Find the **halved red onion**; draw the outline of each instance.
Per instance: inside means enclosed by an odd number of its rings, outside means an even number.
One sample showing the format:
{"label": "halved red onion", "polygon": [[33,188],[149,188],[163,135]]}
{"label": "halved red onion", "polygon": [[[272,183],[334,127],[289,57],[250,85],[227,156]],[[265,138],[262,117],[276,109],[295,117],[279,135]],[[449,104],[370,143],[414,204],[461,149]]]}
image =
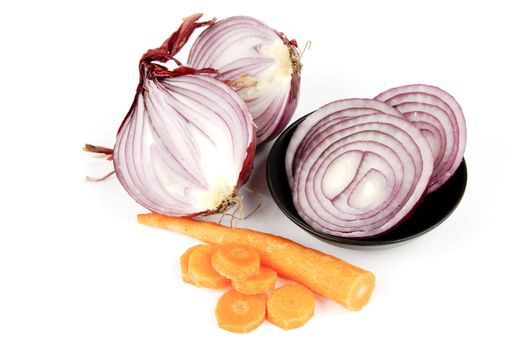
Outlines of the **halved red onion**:
{"label": "halved red onion", "polygon": [[186,18],[180,29],[171,36],[160,48],[148,51],[140,62],[141,77],[134,102],[119,130],[113,154],[116,175],[128,193],[140,204],[152,211],[173,216],[190,216],[222,210],[230,205],[238,189],[247,179],[251,171],[255,145],[255,135],[252,118],[245,104],[235,92],[223,82],[202,74],[210,73],[209,69],[197,70],[182,66],[170,71],[158,62],[167,62],[180,50],[194,29],[211,22],[197,23],[200,14]]}
{"label": "halved red onion", "polygon": [[299,93],[301,64],[295,41],[287,39],[284,34],[276,31],[254,18],[242,16],[235,16],[216,22],[200,34],[190,50],[188,61],[189,66],[199,68],[211,67],[216,69],[220,72],[221,78],[227,80],[229,85],[234,88],[246,103],[253,117],[256,126],[257,144],[261,144],[275,138],[285,127],[296,109]]}
{"label": "halved red onion", "polygon": [[466,128],[465,119],[460,106],[452,96],[438,87],[420,84],[414,84],[393,88],[378,95],[375,99],[383,101],[396,108],[416,126],[423,134],[431,147],[434,158],[434,172],[430,181],[429,192],[435,191],[451,177],[459,166],[463,158],[466,144]]}
{"label": "halved red onion", "polygon": [[354,238],[374,236],[385,232],[397,225],[413,210],[425,193],[433,167],[432,151],[422,133],[404,117],[384,103],[363,99],[352,99],[333,102],[322,107],[304,120],[293,135],[287,151],[287,170],[293,174],[292,192],[294,204],[300,216],[312,227],[328,234]]}

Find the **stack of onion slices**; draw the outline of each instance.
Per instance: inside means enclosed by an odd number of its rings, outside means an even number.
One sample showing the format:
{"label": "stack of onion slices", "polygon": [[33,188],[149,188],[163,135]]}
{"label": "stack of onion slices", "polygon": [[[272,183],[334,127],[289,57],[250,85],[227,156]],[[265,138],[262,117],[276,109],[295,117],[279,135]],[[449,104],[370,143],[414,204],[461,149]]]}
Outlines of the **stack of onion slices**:
{"label": "stack of onion slices", "polygon": [[362,238],[384,234],[407,218],[427,192],[439,188],[454,172],[462,161],[466,140],[465,122],[459,105],[450,95],[435,87],[424,85],[411,85],[393,89],[379,95],[377,99],[349,99],[332,102],[320,108],[307,117],[297,128],[291,139],[286,153],[285,166],[293,197],[293,201],[299,215],[313,228],[325,233],[343,237]]}

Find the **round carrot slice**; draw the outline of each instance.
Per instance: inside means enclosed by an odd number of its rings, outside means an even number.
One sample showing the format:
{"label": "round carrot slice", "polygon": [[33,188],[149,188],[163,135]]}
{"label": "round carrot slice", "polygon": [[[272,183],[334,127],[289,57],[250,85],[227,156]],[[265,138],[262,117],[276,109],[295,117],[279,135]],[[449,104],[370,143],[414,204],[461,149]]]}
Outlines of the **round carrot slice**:
{"label": "round carrot slice", "polygon": [[285,330],[293,329],[302,326],[313,316],[315,307],[315,300],[314,295],[310,290],[303,286],[298,284],[287,284],[270,292],[267,301],[267,316],[269,321],[275,325]]}
{"label": "round carrot slice", "polygon": [[194,284],[189,274],[188,267],[189,256],[193,250],[196,246],[192,247],[191,247],[184,252],[184,253],[180,258],[180,265],[182,280],[187,283],[192,284]]}
{"label": "round carrot slice", "polygon": [[267,267],[261,266],[258,273],[256,275],[245,280],[232,280],[232,285],[234,289],[241,293],[249,295],[264,293],[273,289],[274,289],[277,277],[277,272],[274,270]]}
{"label": "round carrot slice", "polygon": [[188,273],[191,280],[196,286],[215,289],[221,289],[230,285],[230,281],[218,273],[211,265],[211,258],[215,250],[215,247],[207,245],[198,245],[193,248],[189,255],[188,262]]}
{"label": "round carrot slice", "polygon": [[256,250],[246,245],[235,243],[226,243],[218,246],[218,247],[212,257],[211,263],[213,267],[218,273],[227,278],[234,280],[244,280],[253,276],[259,271],[260,265],[260,260],[259,255]]}
{"label": "round carrot slice", "polygon": [[247,333],[255,329],[265,320],[266,308],[266,298],[264,294],[252,295],[245,295],[232,289],[224,294],[218,301],[215,311],[216,317],[219,327],[228,331],[238,333]]}

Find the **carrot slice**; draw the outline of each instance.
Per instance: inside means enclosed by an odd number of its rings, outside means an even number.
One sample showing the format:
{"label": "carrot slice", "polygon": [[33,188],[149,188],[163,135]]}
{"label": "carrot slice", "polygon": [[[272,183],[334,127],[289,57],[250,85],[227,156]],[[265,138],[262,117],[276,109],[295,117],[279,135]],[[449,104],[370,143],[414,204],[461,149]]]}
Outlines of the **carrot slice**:
{"label": "carrot slice", "polygon": [[266,308],[266,298],[264,294],[252,295],[245,295],[232,289],[224,294],[219,300],[216,307],[215,312],[216,317],[219,327],[228,331],[238,333],[246,333],[255,329],[265,320]]}
{"label": "carrot slice", "polygon": [[285,330],[293,329],[302,326],[313,316],[315,307],[315,299],[313,294],[310,290],[303,286],[298,284],[289,284],[273,290],[269,294],[267,301],[267,316],[269,321],[275,325]]}
{"label": "carrot slice", "polygon": [[211,261],[213,268],[223,276],[229,279],[244,280],[253,276],[259,271],[260,265],[260,260],[258,252],[250,247],[242,244],[234,243],[226,243],[218,246],[213,255]]}
{"label": "carrot slice", "polygon": [[192,281],[188,270],[188,266],[189,256],[196,246],[187,249],[184,253],[180,258],[180,265],[182,280],[186,283],[188,283],[194,285],[193,281]]}
{"label": "carrot slice", "polygon": [[275,287],[277,276],[277,272],[274,270],[267,267],[261,266],[258,273],[254,276],[245,280],[232,280],[232,285],[234,289],[241,293],[249,295],[264,293],[271,290]]}
{"label": "carrot slice", "polygon": [[350,264],[340,259],[300,245],[290,240],[278,236],[246,229],[235,229],[210,222],[202,222],[187,218],[171,217],[153,213],[137,215],[139,223],[159,228],[164,228],[177,231],[211,244],[221,244],[230,242],[244,244],[256,249],[260,256],[261,264],[272,268],[281,276],[295,281],[304,285],[317,293],[335,301],[350,310],[359,310],[367,303],[373,291],[375,283],[375,277],[371,272]]}
{"label": "carrot slice", "polygon": [[230,285],[230,281],[218,273],[211,265],[211,258],[215,250],[214,246],[204,245],[199,245],[194,247],[189,255],[188,262],[188,271],[190,279],[196,286],[215,289],[221,289]]}

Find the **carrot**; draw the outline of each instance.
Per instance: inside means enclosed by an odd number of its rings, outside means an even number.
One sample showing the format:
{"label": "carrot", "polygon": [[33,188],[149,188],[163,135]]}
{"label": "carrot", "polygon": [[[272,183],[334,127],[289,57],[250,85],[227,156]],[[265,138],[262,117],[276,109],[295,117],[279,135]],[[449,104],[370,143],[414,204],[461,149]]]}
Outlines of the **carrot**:
{"label": "carrot", "polygon": [[302,284],[317,293],[335,301],[350,310],[359,310],[367,303],[374,288],[375,280],[373,273],[347,263],[337,258],[303,246],[284,238],[269,234],[246,229],[234,229],[213,223],[196,221],[192,219],[172,217],[152,213],[138,215],[139,223],[159,228],[164,228],[177,231],[211,244],[220,244],[230,242],[245,244],[257,250],[260,256],[261,264],[273,268],[279,275]]}
{"label": "carrot", "polygon": [[215,312],[219,327],[232,332],[241,333],[246,333],[255,329],[265,320],[266,308],[266,298],[264,294],[252,295],[245,295],[234,290],[230,290],[223,295],[219,300],[216,307]]}
{"label": "carrot", "polygon": [[269,321],[275,325],[285,330],[289,330],[303,326],[314,314],[315,304],[314,294],[310,290],[303,286],[298,284],[288,284],[276,289],[272,290],[268,296],[267,303],[267,316]]}
{"label": "carrot", "polygon": [[196,246],[195,246],[188,248],[185,252],[180,258],[180,265],[182,280],[187,283],[194,285],[193,281],[192,281],[188,270],[188,266],[189,256]]}
{"label": "carrot", "polygon": [[267,267],[261,266],[258,273],[254,276],[245,280],[232,280],[232,285],[234,289],[241,293],[249,295],[264,293],[271,290],[275,287],[277,276],[277,272]]}
{"label": "carrot", "polygon": [[214,246],[204,245],[198,245],[194,247],[189,255],[188,262],[188,271],[190,279],[196,286],[215,289],[221,289],[230,285],[230,281],[214,270],[211,264],[211,258],[215,250]]}
{"label": "carrot", "polygon": [[213,255],[211,261],[213,268],[223,276],[229,279],[244,280],[253,276],[259,271],[260,263],[259,255],[256,250],[246,245],[235,243],[226,243],[218,246]]}

